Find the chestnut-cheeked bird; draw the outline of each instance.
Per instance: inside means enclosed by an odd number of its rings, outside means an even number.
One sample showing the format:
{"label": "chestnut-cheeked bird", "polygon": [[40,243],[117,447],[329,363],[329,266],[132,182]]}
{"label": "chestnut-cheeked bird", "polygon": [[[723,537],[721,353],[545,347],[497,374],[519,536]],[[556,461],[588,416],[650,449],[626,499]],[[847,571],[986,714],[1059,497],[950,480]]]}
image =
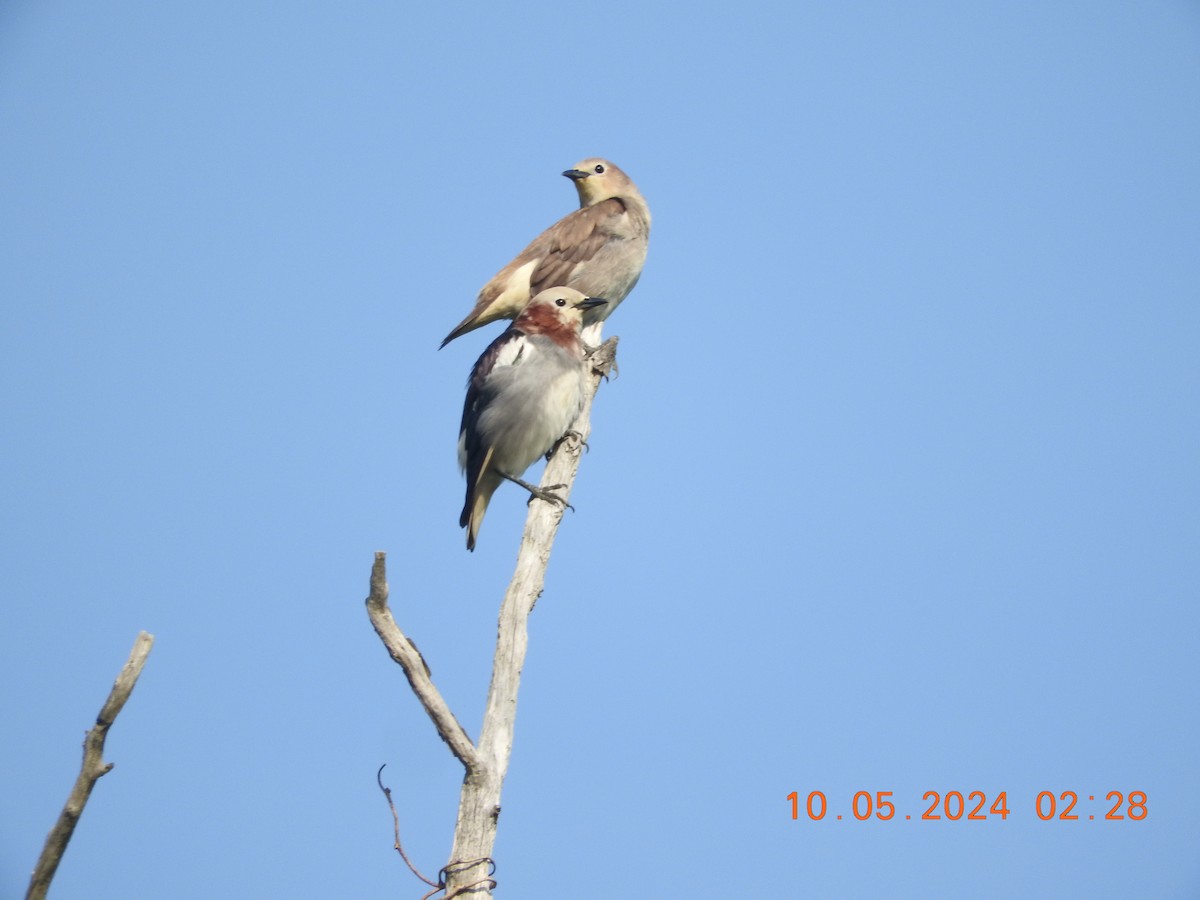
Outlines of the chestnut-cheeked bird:
{"label": "chestnut-cheeked bird", "polygon": [[444,338],[441,346],[468,332],[499,319],[516,317],[532,297],[551,287],[569,286],[589,297],[603,297],[608,303],[585,313],[583,337],[587,344],[599,344],[600,328],[597,323],[606,319],[637,283],[646,259],[651,220],[649,209],[637,187],[621,169],[607,160],[589,157],[561,174],[574,181],[581,207],[550,226],[483,287],[470,314]]}
{"label": "chestnut-cheeked bird", "polygon": [[466,497],[459,524],[467,529],[467,548],[472,551],[489,502],[502,480],[512,480],[543,500],[563,502],[562,498],[522,481],[519,476],[535,461],[554,447],[582,411],[586,387],[584,348],[579,331],[586,313],[604,306],[606,300],[589,298],[573,288],[558,287],[543,291],[530,301],[511,324],[485,351],[474,365],[468,383],[458,444],[458,461],[466,476]]}

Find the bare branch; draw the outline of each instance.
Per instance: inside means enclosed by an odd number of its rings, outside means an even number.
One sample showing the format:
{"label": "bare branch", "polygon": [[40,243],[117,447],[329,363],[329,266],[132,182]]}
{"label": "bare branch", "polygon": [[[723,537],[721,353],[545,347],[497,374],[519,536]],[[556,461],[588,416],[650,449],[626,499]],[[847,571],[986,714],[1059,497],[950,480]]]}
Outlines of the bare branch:
{"label": "bare branch", "polygon": [[412,689],[428,714],[439,734],[456,757],[470,770],[477,765],[477,754],[474,745],[431,680],[428,666],[412,641],[404,634],[396,623],[388,606],[388,587],[386,579],[386,553],[376,552],[370,582],[371,590],[366,602],[369,616],[373,626],[394,661],[402,667]]}
{"label": "bare branch", "polygon": [[85,735],[81,771],[58,819],[48,836],[31,878],[25,900],[44,900],[56,871],[97,780],[112,770],[113,764],[103,762],[104,745],[108,731],[133,691],[154,641],[153,636],[143,631],[137,637],[130,655],[118,676],[97,718],[95,726]]}
{"label": "bare branch", "polygon": [[[479,869],[492,853],[500,807],[501,788],[507,771],[513,740],[518,692],[528,641],[527,620],[543,589],[546,569],[557,530],[564,513],[563,506],[534,500],[530,503],[514,575],[501,606],[493,672],[478,749],[479,767],[469,770],[463,786],[452,858],[457,862],[447,869],[447,896],[469,885],[475,887],[480,897],[490,896],[490,888],[481,883],[486,874]],[[566,501],[574,483],[584,445],[591,431],[590,411],[601,381],[614,366],[617,341],[614,336],[590,356],[592,371],[584,407],[572,429],[573,435],[561,444],[545,468],[541,485],[564,484],[557,492]]]}

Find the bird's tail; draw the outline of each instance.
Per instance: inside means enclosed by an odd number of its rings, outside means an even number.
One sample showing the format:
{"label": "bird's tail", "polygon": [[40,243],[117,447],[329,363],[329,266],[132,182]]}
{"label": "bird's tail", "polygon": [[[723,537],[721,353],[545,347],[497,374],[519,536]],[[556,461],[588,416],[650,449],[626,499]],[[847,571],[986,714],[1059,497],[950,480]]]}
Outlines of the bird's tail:
{"label": "bird's tail", "polygon": [[467,529],[466,541],[469,552],[474,550],[477,536],[492,496],[503,479],[491,471],[489,464],[492,456],[492,449],[489,448],[476,477],[468,482],[466,500],[460,516],[459,526]]}
{"label": "bird's tail", "polygon": [[471,312],[443,340],[439,349],[466,333],[503,318],[514,319],[531,298],[531,277],[541,260],[540,255],[530,259],[520,266],[515,265],[525,254],[520,257],[499,273],[482,289]]}

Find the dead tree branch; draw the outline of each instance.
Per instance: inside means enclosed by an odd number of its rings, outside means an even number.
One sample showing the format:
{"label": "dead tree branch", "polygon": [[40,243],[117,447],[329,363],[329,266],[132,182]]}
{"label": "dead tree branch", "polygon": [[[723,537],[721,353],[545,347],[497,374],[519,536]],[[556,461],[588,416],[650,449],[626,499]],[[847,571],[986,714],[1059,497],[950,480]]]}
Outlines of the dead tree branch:
{"label": "dead tree branch", "polygon": [[[490,897],[496,882],[491,877],[495,867],[491,855],[495,840],[501,793],[512,749],[519,685],[528,643],[527,619],[541,594],[551,551],[565,508],[557,504],[531,500],[515,569],[501,606],[492,675],[479,742],[472,743],[431,683],[426,665],[413,644],[399,629],[388,610],[384,554],[377,552],[367,604],[371,620],[393,659],[403,667],[408,680],[442,737],[466,768],[450,862],[442,871],[446,898],[455,896]],[[566,485],[555,492],[568,500],[591,427],[591,405],[601,382],[614,367],[617,339],[612,337],[589,357],[592,375],[584,406],[569,436],[557,448],[546,467],[540,485]]]}
{"label": "dead tree branch", "polygon": [[95,726],[85,735],[81,771],[58,819],[48,836],[31,878],[25,900],[43,900],[94,786],[98,779],[112,770],[115,764],[103,762],[104,746],[108,731],[133,691],[154,641],[153,636],[143,631],[137,636],[133,648],[97,718]]}
{"label": "dead tree branch", "polygon": [[371,577],[371,590],[366,602],[371,623],[394,661],[402,667],[411,687],[443,740],[468,770],[476,765],[477,755],[474,745],[433,683],[427,665],[413,642],[404,634],[396,623],[388,606],[388,587],[386,579],[386,553],[376,552]]}

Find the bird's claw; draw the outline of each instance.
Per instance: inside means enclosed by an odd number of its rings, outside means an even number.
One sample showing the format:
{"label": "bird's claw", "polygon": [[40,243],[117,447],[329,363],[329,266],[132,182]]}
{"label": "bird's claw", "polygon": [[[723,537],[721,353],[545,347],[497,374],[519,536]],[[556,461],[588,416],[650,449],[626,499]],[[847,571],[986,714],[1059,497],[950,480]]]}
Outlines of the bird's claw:
{"label": "bird's claw", "polygon": [[574,511],[574,507],[563,498],[554,492],[566,488],[567,484],[556,484],[541,488],[533,485],[521,479],[500,472],[503,477],[527,490],[531,494],[530,503],[535,498],[551,503],[557,503],[565,508]]}
{"label": "bird's claw", "polygon": [[585,359],[589,364],[592,370],[603,376],[606,381],[613,377],[619,376],[619,371],[616,360],[616,351],[618,338],[614,336],[597,347],[592,347],[585,344]]}
{"label": "bird's claw", "polygon": [[566,509],[570,509],[574,512],[574,507],[563,498],[554,492],[568,486],[565,484],[556,484],[541,488],[530,488],[531,497],[529,502],[536,498],[547,502],[559,504]]}
{"label": "bird's claw", "polygon": [[589,451],[590,447],[587,442],[583,440],[583,436],[580,432],[573,430],[569,430],[561,437],[556,442],[545,454],[545,458],[548,462],[554,455],[565,441],[572,438],[578,441],[580,445],[585,451]]}

